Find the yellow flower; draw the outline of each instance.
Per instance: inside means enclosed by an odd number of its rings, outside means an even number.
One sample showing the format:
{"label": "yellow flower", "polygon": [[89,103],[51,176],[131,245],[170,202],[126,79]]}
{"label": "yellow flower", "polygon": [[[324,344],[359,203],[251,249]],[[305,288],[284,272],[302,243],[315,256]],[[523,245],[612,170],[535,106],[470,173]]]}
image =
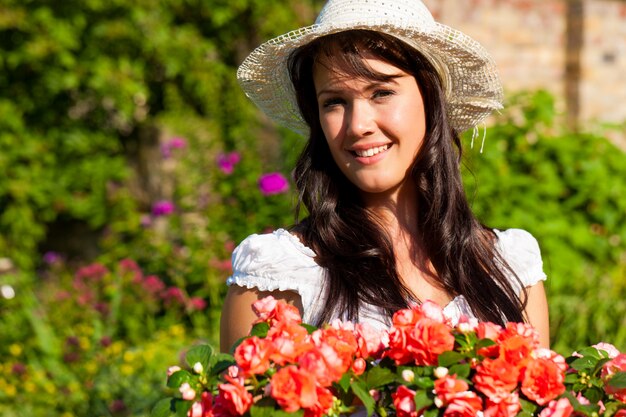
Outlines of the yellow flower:
{"label": "yellow flower", "polygon": [[20,356],[23,350],[21,346],[17,344],[11,344],[9,347],[9,352],[14,356]]}
{"label": "yellow flower", "polygon": [[134,370],[132,366],[128,364],[123,364],[120,368],[120,370],[122,374],[127,376],[132,374]]}
{"label": "yellow flower", "polygon": [[91,346],[91,344],[88,338],[83,336],[84,337],[79,337],[79,345],[82,350],[88,350]]}
{"label": "yellow flower", "polygon": [[131,362],[135,359],[135,355],[134,353],[130,351],[126,351],[123,356],[123,360],[126,362]]}
{"label": "yellow flower", "polygon": [[28,393],[33,393],[35,392],[37,387],[36,386],[33,382],[29,381],[26,381],[24,384],[24,390]]}
{"label": "yellow flower", "polygon": [[170,328],[170,334],[173,336],[180,336],[184,335],[184,326],[180,325],[175,325]]}
{"label": "yellow flower", "polygon": [[7,385],[4,386],[4,391],[6,396],[7,395],[9,397],[13,397],[17,394],[17,390],[15,386],[7,384]]}

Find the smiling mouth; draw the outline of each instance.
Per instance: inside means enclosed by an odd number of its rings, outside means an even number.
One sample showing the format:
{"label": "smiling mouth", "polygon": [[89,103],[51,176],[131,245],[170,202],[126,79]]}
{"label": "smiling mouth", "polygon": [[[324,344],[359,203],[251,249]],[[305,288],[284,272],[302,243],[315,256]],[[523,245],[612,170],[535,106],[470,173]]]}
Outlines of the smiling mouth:
{"label": "smiling mouth", "polygon": [[350,151],[354,156],[361,157],[371,157],[387,150],[391,147],[391,144],[387,144],[382,146],[370,148],[366,150],[358,150]]}

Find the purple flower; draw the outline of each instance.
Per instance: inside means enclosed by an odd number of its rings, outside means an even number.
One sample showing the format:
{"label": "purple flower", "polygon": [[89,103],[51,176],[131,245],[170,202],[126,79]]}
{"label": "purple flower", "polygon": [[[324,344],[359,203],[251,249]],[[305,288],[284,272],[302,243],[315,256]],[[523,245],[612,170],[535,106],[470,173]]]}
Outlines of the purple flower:
{"label": "purple flower", "polygon": [[224,174],[229,175],[234,171],[234,167],[238,164],[241,158],[239,153],[235,151],[228,153],[220,153],[217,157],[217,163],[219,168]]}
{"label": "purple flower", "polygon": [[169,215],[173,213],[175,209],[175,205],[170,201],[165,200],[161,200],[153,204],[152,211],[153,216],[165,216]]}
{"label": "purple flower", "polygon": [[289,184],[286,178],[280,173],[269,173],[261,176],[259,180],[259,188],[262,194],[266,196],[283,193],[289,189]]}
{"label": "purple flower", "polygon": [[179,137],[175,137],[161,144],[161,151],[163,158],[167,159],[167,158],[171,157],[173,149],[181,149],[187,147],[187,141],[183,138]]}
{"label": "purple flower", "polygon": [[62,259],[61,255],[59,253],[52,251],[47,251],[43,256],[43,260],[46,264],[51,265],[55,264],[61,261]]}

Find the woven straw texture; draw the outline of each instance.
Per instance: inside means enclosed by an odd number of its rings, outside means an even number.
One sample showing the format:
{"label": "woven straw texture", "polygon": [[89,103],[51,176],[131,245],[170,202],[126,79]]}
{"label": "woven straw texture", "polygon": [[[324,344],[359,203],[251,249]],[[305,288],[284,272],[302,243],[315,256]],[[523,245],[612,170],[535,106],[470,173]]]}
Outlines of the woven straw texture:
{"label": "woven straw texture", "polygon": [[307,135],[308,127],[301,117],[287,68],[287,60],[293,50],[322,36],[352,29],[365,29],[383,32],[397,37],[423,53],[432,63],[440,74],[446,95],[448,117],[453,128],[460,132],[476,126],[494,110],[502,108],[503,93],[495,64],[490,56],[479,43],[461,32],[435,21],[428,10],[420,0],[330,0],[326,4],[314,24],[288,33],[268,41],[258,47],[246,58],[237,71],[237,78],[246,95],[274,121],[299,133]]}

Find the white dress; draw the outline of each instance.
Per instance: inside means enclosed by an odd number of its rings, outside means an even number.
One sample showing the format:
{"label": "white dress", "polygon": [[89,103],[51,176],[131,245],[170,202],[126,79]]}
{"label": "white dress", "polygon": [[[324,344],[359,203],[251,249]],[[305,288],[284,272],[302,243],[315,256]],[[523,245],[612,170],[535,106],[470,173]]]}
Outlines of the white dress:
{"label": "white dress", "polygon": [[[232,255],[233,275],[227,279],[227,284],[258,289],[262,291],[294,291],[301,296],[303,308],[303,322],[314,323],[324,307],[324,289],[325,276],[324,269],[314,262],[314,251],[303,244],[296,236],[283,229],[279,229],[269,234],[253,234],[246,238],[234,251]],[[525,230],[517,229],[509,229],[505,231],[495,230],[498,240],[496,245],[497,249],[515,272],[525,288],[546,279],[539,247],[535,238]],[[359,321],[368,323],[379,329],[388,328],[390,324],[389,318],[378,308],[368,305],[361,305],[359,311]],[[444,313],[454,326],[462,315],[469,317],[474,316],[464,296],[458,296],[444,307]],[[510,276],[511,283],[517,291],[521,291],[518,281]]]}

